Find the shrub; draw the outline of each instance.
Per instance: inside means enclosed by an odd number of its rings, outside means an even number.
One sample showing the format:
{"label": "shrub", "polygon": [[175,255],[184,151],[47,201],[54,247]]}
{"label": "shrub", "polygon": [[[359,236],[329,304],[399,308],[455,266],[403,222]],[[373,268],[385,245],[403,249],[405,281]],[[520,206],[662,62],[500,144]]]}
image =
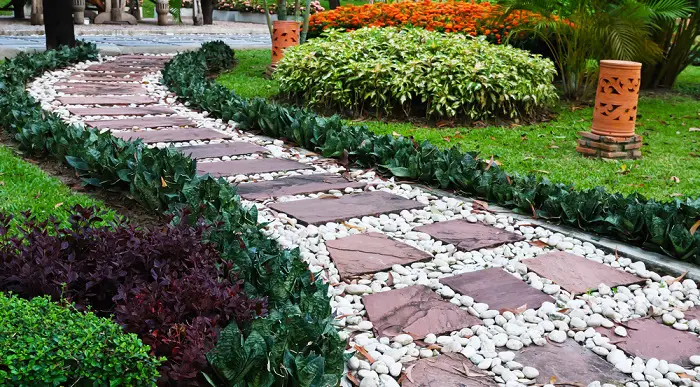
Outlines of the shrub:
{"label": "shrub", "polygon": [[3,385],[34,386],[53,386],[57,385],[84,386],[122,385],[131,386],[154,386],[158,377],[157,368],[161,361],[149,355],[149,349],[133,334],[127,334],[116,324],[105,318],[100,318],[92,313],[80,313],[70,306],[64,307],[51,302],[48,297],[38,297],[28,300],[0,293],[0,379]]}
{"label": "shrub", "polygon": [[401,30],[389,28],[365,28],[347,33],[331,32],[306,44],[288,48],[275,73],[282,91],[302,97],[311,106],[339,109],[352,106],[359,113],[368,108],[390,113],[399,107],[407,117],[417,106],[425,110],[426,117],[465,117],[474,120],[502,117],[512,118],[529,117],[556,99],[556,90],[552,83],[555,71],[551,61],[532,55],[525,51],[506,46],[493,45],[483,40],[452,34],[445,34],[418,29]]}
{"label": "shrub", "polygon": [[28,214],[18,220],[19,235],[10,236],[6,232],[13,217],[0,213],[0,290],[13,292],[25,298],[46,295],[58,300],[64,297],[81,309],[91,308],[100,314],[107,316],[113,313],[116,321],[152,347],[154,354],[167,357],[162,373],[162,382],[176,381],[183,385],[194,382],[207,364],[205,354],[214,346],[218,332],[232,320],[243,324],[265,312],[265,301],[246,297],[242,283],[230,271],[231,264],[222,260],[212,245],[201,242],[203,229],[189,227],[183,224],[152,231],[141,230],[118,222],[109,227],[95,225],[102,220],[99,213],[77,206],[69,219],[70,227],[63,228],[53,221],[38,222]]}
{"label": "shrub", "polygon": [[211,73],[217,73],[225,69],[232,67],[235,62],[235,57],[234,50],[226,45],[221,41],[210,41],[202,44],[202,47],[207,47],[205,56],[205,60]]}
{"label": "shrub", "polygon": [[500,43],[507,38],[512,28],[533,18],[535,14],[524,12],[511,15],[504,19],[499,19],[502,15],[500,7],[487,2],[446,1],[446,2],[425,0],[417,2],[383,2],[358,6],[345,6],[313,15],[310,19],[309,34],[316,37],[324,30],[335,28],[346,30],[353,30],[365,27],[417,27],[440,32],[456,32],[476,36],[486,36],[491,43]]}

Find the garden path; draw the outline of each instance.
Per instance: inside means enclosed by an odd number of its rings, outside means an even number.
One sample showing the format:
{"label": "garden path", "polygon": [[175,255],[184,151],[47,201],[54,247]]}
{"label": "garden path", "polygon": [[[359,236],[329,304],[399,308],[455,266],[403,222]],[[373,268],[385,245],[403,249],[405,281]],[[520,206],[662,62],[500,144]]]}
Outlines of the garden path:
{"label": "garden path", "polygon": [[207,113],[192,112],[157,82],[159,70],[170,57],[125,55],[103,63],[79,66],[38,81],[54,89],[43,96],[44,107],[63,113],[67,120],[106,130],[122,138],[139,138],[151,146],[174,146],[198,160],[197,169],[237,184],[242,197],[260,209],[261,221],[271,221],[266,232],[287,247],[299,246],[311,269],[329,280],[338,329],[350,342],[353,357],[348,361],[344,385],[377,386],[471,386],[552,384],[563,385],[700,385],[695,377],[700,370],[700,311],[697,286],[693,281],[663,277],[626,258],[604,252],[587,243],[491,212],[482,204],[431,196],[418,188],[380,179],[371,171],[347,170],[334,162],[274,140],[236,131],[235,124],[207,118]]}

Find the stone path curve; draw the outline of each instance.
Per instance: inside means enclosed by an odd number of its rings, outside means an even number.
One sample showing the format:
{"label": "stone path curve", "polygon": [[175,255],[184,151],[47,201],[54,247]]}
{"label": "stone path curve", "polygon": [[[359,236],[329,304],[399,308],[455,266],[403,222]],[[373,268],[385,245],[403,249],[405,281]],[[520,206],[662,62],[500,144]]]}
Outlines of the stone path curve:
{"label": "stone path curve", "polygon": [[174,146],[198,160],[198,173],[211,173],[237,185],[246,205],[257,205],[261,221],[271,222],[264,232],[286,247],[300,247],[302,258],[329,283],[336,325],[352,352],[342,385],[370,386],[433,386],[556,385],[700,386],[696,378],[700,369],[700,293],[694,281],[662,276],[646,269],[643,263],[601,251],[591,244],[491,212],[464,199],[435,196],[413,186],[379,178],[371,171],[347,170],[334,162],[276,140],[235,130],[235,123],[208,118],[208,113],[191,111],[160,84],[158,70],[169,57],[128,55],[45,74],[28,87],[45,109],[61,114],[67,121],[92,126],[124,138],[141,138],[153,147]]}

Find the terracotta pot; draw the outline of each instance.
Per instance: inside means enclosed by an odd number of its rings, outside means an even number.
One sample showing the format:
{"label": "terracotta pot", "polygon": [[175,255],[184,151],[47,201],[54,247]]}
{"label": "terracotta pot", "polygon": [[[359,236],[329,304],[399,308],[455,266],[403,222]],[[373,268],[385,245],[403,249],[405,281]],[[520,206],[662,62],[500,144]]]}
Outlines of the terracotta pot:
{"label": "terracotta pot", "polygon": [[288,47],[299,45],[300,35],[300,23],[295,21],[280,21],[278,20],[273,22],[272,56],[271,64],[274,66],[283,58],[284,50]]}
{"label": "terracotta pot", "polygon": [[640,87],[641,69],[641,63],[635,62],[611,60],[601,60],[600,69],[592,125],[592,133],[605,136],[626,137],[634,135],[637,112],[637,106]]}

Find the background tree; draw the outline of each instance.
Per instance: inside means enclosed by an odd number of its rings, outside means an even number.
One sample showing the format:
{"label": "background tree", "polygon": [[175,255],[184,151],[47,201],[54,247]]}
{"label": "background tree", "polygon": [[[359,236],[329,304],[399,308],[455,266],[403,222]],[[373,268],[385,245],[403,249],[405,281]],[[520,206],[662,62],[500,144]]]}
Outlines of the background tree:
{"label": "background tree", "polygon": [[25,19],[24,6],[26,2],[25,0],[13,0],[11,1],[13,8],[14,14],[14,18],[17,19]]}
{"label": "background tree", "polygon": [[43,9],[47,50],[51,49],[55,49],[63,45],[72,47],[75,46],[75,39],[72,9],[72,0],[42,0]]}

